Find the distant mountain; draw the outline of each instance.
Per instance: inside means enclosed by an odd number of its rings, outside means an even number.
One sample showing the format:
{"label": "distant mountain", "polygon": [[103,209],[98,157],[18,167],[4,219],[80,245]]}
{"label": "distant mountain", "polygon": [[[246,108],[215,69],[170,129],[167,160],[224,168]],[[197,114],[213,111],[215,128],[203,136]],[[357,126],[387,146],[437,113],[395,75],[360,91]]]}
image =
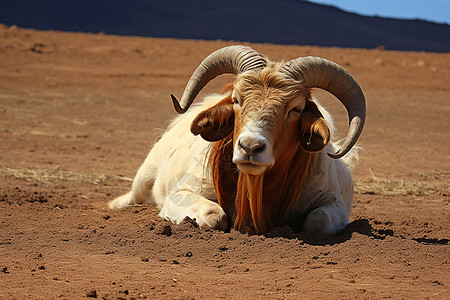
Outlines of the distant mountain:
{"label": "distant mountain", "polygon": [[450,52],[450,24],[439,24],[421,20],[404,20],[376,17],[368,17],[344,11],[332,6],[321,5],[299,0],[245,0],[235,1],[187,0],[88,0],[15,0],[0,2],[0,23],[28,28],[61,30],[65,31],[102,32],[111,34],[200,39],[217,39],[267,43],[369,48],[383,46],[387,49],[423,51]]}

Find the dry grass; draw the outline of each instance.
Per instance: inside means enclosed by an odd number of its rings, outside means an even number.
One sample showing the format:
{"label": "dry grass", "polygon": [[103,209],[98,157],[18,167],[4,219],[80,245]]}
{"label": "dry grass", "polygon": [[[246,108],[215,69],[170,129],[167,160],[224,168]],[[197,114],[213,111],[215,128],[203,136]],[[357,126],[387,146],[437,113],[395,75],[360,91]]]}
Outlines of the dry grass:
{"label": "dry grass", "polygon": [[[0,132],[12,133],[14,135],[24,135],[41,136],[54,137],[64,139],[70,139],[74,138],[85,137],[82,135],[77,135],[64,133],[60,133],[53,131],[42,131],[36,130],[18,129],[4,128],[0,128]],[[74,120],[73,122],[79,122]]]}
{"label": "dry grass", "polygon": [[[389,196],[402,195],[417,195],[415,196],[437,194],[446,196],[450,196],[450,187],[448,183],[450,180],[450,171],[445,172],[436,172],[418,175],[418,179],[391,179],[378,177],[373,174],[370,178],[357,179],[355,182],[355,193],[360,194],[389,195]],[[87,183],[95,185],[102,183],[109,180],[115,180],[132,181],[131,178],[101,174],[84,174],[61,170],[58,166],[52,169],[32,168],[11,168],[0,165],[0,177],[11,177],[29,182],[46,184],[64,182]]]}
{"label": "dry grass", "polygon": [[444,195],[450,195],[450,187],[448,183],[450,182],[450,172],[446,171],[447,172],[436,172],[424,174],[419,174],[417,179],[390,179],[377,177],[371,171],[372,175],[370,178],[359,179],[355,181],[355,192],[359,194],[395,195],[414,195],[418,196],[423,195],[439,194]]}
{"label": "dry grass", "polygon": [[103,174],[84,174],[60,170],[59,166],[51,169],[33,168],[10,168],[0,165],[0,177],[11,177],[29,182],[42,183],[48,184],[50,183],[67,182],[88,183],[96,185],[108,180],[114,179],[118,179],[127,181],[131,181],[132,179],[124,177],[118,176],[111,176]]}

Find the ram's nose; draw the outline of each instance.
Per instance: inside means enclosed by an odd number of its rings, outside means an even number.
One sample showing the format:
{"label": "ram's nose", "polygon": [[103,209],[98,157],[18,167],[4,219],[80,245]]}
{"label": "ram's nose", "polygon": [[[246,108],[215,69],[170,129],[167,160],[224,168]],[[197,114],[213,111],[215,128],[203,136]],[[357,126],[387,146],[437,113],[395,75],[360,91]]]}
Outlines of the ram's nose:
{"label": "ram's nose", "polygon": [[249,156],[255,155],[259,153],[263,152],[266,147],[266,142],[261,140],[257,141],[256,142],[250,139],[239,139],[238,142],[238,147],[239,147],[241,151],[243,151]]}

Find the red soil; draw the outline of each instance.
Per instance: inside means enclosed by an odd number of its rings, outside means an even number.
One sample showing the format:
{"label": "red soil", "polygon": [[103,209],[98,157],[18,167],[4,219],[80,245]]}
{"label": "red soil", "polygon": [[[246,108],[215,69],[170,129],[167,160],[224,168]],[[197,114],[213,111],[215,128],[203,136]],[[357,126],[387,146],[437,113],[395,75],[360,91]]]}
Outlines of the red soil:
{"label": "red soil", "polygon": [[[449,201],[450,163],[449,146],[450,54],[252,44],[254,48],[274,59],[288,59],[309,55],[326,57],[344,66],[358,81],[366,94],[368,110],[367,124],[359,143],[362,148],[359,164],[354,171],[357,191],[350,225],[337,236],[314,236],[294,232],[289,228],[277,228],[265,236],[251,236],[233,231],[229,233],[199,229],[190,219],[177,226],[161,221],[153,204],[113,211],[106,209],[106,202],[129,190],[132,178],[154,142],[175,114],[168,94],[180,95],[192,71],[208,53],[231,43],[113,36],[28,30],[0,26],[0,214],[0,299],[32,299],[97,297],[107,299],[180,298],[293,298],[447,298],[450,291]],[[346,135],[347,119],[341,105],[325,92],[317,91],[318,96],[334,115],[340,134]],[[223,76],[209,84],[205,92],[215,92],[231,78]]]}

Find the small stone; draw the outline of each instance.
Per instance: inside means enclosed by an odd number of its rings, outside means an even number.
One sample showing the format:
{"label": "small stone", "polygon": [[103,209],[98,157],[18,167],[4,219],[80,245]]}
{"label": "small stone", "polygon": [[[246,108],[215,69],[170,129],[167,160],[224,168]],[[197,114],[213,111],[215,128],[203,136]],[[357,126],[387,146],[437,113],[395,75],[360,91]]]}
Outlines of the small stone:
{"label": "small stone", "polygon": [[94,290],[91,290],[86,293],[86,296],[89,298],[97,298],[97,292],[94,288]]}
{"label": "small stone", "polygon": [[426,62],[424,60],[421,60],[417,61],[416,65],[419,67],[425,67],[426,66]]}
{"label": "small stone", "polygon": [[172,234],[172,230],[170,225],[168,224],[163,224],[165,225],[160,225],[156,230],[157,234],[165,235],[167,236],[171,236]]}

